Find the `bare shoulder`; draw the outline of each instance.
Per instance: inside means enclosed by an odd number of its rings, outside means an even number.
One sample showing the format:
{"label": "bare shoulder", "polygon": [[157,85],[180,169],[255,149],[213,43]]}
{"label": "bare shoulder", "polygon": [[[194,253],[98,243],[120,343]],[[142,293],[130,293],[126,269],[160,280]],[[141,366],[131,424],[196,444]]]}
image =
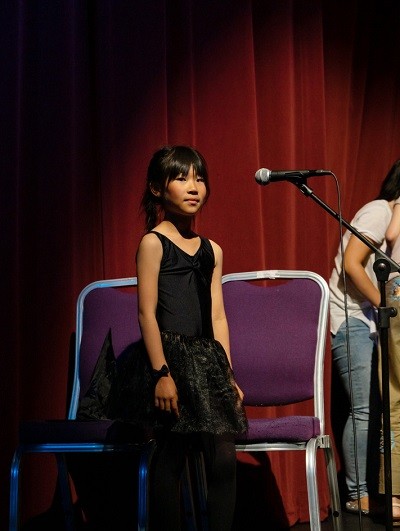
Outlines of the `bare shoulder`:
{"label": "bare shoulder", "polygon": [[221,262],[222,261],[223,253],[221,246],[212,240],[209,240],[214,252],[216,264]]}
{"label": "bare shoulder", "polygon": [[214,241],[210,239],[209,238],[210,243],[213,248],[214,252],[222,253],[223,252],[221,246]]}
{"label": "bare shoulder", "polygon": [[143,236],[140,242],[140,245],[149,246],[155,246],[160,243],[160,241],[158,237],[155,233],[156,232],[149,232]]}
{"label": "bare shoulder", "polygon": [[143,236],[139,244],[138,251],[138,255],[145,254],[145,255],[152,254],[156,256],[160,255],[161,257],[162,251],[162,245],[159,239],[156,234],[152,233],[148,233]]}

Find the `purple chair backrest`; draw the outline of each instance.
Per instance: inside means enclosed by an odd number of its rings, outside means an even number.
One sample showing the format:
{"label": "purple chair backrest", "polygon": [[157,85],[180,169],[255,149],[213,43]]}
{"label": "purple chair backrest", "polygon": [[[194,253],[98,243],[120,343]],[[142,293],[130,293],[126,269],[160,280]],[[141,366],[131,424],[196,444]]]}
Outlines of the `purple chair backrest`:
{"label": "purple chair backrest", "polygon": [[321,292],[317,284],[309,279],[293,279],[284,284],[263,286],[255,285],[248,281],[230,281],[223,284],[224,301],[230,331],[231,353],[236,380],[244,392],[246,405],[280,405],[302,401],[314,397],[314,372]]}
{"label": "purple chair backrest", "polygon": [[131,287],[128,291],[106,287],[92,290],[86,296],[84,302],[82,336],[80,352],[80,396],[84,394],[88,388],[96,362],[109,329],[111,329],[113,346],[116,359],[131,344],[140,340],[141,336],[138,319],[136,287]]}

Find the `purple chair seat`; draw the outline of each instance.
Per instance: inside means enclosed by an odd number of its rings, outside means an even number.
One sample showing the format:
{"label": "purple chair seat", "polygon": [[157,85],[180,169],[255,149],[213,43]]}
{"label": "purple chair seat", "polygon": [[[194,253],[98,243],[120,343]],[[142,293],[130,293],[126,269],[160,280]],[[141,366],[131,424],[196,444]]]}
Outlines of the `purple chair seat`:
{"label": "purple chair seat", "polygon": [[249,428],[247,433],[236,438],[237,444],[244,444],[262,442],[267,440],[270,442],[290,442],[294,443],[307,441],[314,437],[320,435],[320,422],[317,417],[307,416],[287,416],[278,418],[267,418],[249,419]]}
{"label": "purple chair seat", "polygon": [[151,439],[151,430],[147,431],[131,424],[110,420],[87,420],[83,421],[73,420],[52,420],[44,421],[30,421],[22,422],[20,426],[20,444],[27,444],[31,445],[42,444],[49,444],[76,443],[78,440],[80,444],[88,443],[111,444],[119,444],[134,443],[141,444]]}

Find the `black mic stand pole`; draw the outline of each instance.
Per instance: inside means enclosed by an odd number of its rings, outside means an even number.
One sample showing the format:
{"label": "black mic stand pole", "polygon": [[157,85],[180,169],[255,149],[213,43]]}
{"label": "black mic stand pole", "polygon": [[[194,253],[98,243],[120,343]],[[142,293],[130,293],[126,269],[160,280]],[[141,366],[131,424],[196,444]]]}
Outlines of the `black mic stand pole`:
{"label": "black mic stand pole", "polygon": [[299,177],[298,179],[289,181],[297,186],[306,197],[310,197],[334,218],[339,221],[353,234],[373,251],[378,257],[374,263],[373,267],[379,284],[381,298],[380,305],[378,309],[378,322],[379,336],[381,347],[382,364],[381,368],[382,376],[382,401],[383,423],[384,451],[384,472],[385,494],[385,517],[386,531],[393,530],[392,491],[391,458],[390,402],[389,379],[389,362],[388,329],[390,325],[390,317],[394,317],[397,313],[396,309],[392,307],[386,307],[386,296],[385,285],[391,272],[400,272],[400,266],[394,261],[374,245],[351,225],[340,217],[338,213],[333,210],[317,196],[313,192],[307,185],[305,177]]}

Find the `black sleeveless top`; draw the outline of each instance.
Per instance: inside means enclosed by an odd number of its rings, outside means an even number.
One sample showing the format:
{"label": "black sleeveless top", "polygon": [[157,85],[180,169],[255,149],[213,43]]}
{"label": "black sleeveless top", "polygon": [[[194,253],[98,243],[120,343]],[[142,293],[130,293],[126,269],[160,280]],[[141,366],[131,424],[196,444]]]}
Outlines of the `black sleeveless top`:
{"label": "black sleeveless top", "polygon": [[158,283],[159,291],[158,303],[156,312],[165,358],[178,390],[180,418],[165,413],[154,407],[154,382],[149,358],[143,341],[133,343],[115,360],[112,348],[110,331],[107,337],[95,369],[90,388],[79,405],[78,419],[117,419],[143,428],[146,433],[150,427],[156,433],[165,434],[165,430],[186,434],[190,433],[233,434],[243,433],[247,428],[246,417],[234,383],[234,377],[226,354],[221,344],[213,338],[211,311],[211,283],[215,262],[214,251],[208,239],[201,238],[199,249],[192,257],[165,236],[155,232],[161,242],[163,250]]}
{"label": "black sleeveless top", "polygon": [[160,267],[158,286],[158,302],[156,315],[160,331],[171,331],[190,336],[213,338],[211,311],[211,283],[215,262],[214,252],[209,240],[201,237],[200,247],[194,255],[189,255],[165,236],[157,232],[153,231],[161,241],[163,249],[163,254]]}

